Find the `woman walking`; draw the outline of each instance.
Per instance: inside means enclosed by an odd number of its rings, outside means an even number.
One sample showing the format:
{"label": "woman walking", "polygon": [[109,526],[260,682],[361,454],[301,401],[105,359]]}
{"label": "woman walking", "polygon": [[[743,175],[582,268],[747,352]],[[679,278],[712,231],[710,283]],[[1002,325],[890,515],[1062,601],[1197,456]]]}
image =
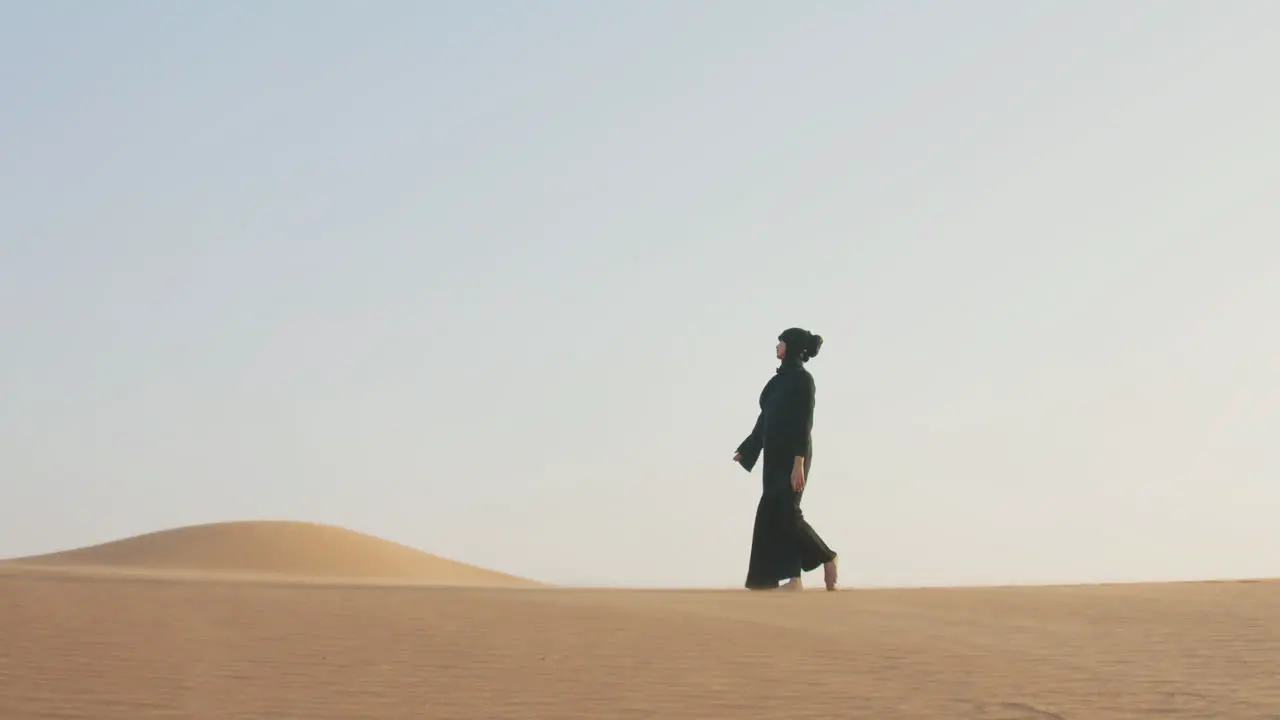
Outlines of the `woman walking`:
{"label": "woman walking", "polygon": [[759,396],[760,411],[753,430],[737,449],[734,460],[750,472],[763,452],[762,491],[756,514],[746,586],[750,590],[776,589],[784,581],[783,589],[802,590],[801,574],[823,565],[826,590],[834,590],[837,582],[837,557],[805,519],[800,508],[800,502],[812,464],[811,433],[815,400],[815,383],[805,364],[819,353],[823,338],[800,328],[791,328],[780,334],[775,355],[782,362]]}

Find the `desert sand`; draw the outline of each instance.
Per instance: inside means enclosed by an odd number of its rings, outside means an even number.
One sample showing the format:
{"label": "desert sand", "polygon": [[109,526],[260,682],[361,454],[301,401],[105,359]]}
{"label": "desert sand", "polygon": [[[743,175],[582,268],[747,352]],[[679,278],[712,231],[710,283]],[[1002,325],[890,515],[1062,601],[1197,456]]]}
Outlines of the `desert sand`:
{"label": "desert sand", "polygon": [[83,548],[10,560],[2,565],[21,565],[36,568],[78,569],[85,571],[211,578],[228,576],[263,579],[272,578],[305,581],[330,580],[360,580],[452,586],[528,587],[540,585],[534,581],[449,560],[389,541],[342,528],[315,523],[280,521],[247,521],[204,524],[157,532]]}
{"label": "desert sand", "polygon": [[[1280,718],[1280,582],[1251,582],[972,589],[861,590],[791,593],[559,589],[453,562],[350,531],[298,523],[233,523],[167,531],[79,550],[0,563],[0,720],[149,718],[967,718],[1013,720],[1024,718]],[[856,567],[844,566],[844,582],[856,581]]]}

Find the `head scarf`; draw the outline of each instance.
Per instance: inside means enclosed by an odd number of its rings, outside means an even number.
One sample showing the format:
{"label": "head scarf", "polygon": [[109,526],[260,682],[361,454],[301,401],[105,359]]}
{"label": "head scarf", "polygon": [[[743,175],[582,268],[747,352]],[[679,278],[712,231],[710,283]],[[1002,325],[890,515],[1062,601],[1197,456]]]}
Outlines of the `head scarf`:
{"label": "head scarf", "polygon": [[779,340],[783,341],[786,345],[786,355],[784,359],[784,364],[788,361],[803,363],[817,355],[822,344],[822,337],[801,328],[795,327],[783,331],[779,336]]}

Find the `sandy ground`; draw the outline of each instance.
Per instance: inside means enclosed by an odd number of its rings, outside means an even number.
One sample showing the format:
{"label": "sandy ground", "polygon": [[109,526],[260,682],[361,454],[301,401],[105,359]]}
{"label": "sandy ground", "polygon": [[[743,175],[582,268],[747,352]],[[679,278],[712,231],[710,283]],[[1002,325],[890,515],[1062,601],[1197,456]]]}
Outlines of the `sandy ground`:
{"label": "sandy ground", "polygon": [[290,718],[977,718],[987,720],[1046,718],[1280,718],[1280,582],[1017,589],[808,592],[794,595],[714,592],[414,587],[231,577],[0,566],[0,715],[1,719]]}

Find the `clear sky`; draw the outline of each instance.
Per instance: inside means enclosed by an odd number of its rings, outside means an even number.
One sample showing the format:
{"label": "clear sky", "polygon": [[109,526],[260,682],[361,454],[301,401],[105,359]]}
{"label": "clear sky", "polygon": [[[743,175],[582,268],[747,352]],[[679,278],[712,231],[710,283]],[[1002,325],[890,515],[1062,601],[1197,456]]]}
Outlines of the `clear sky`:
{"label": "clear sky", "polygon": [[730,463],[773,368],[776,334],[795,324],[823,334],[807,516],[842,557],[842,580],[851,585],[1023,583],[1280,575],[1280,4],[1266,0],[1079,2],[408,2],[0,2],[0,557],[58,550],[196,522],[293,518],[337,524],[461,560],[554,582],[646,586],[741,586],[761,479]]}

